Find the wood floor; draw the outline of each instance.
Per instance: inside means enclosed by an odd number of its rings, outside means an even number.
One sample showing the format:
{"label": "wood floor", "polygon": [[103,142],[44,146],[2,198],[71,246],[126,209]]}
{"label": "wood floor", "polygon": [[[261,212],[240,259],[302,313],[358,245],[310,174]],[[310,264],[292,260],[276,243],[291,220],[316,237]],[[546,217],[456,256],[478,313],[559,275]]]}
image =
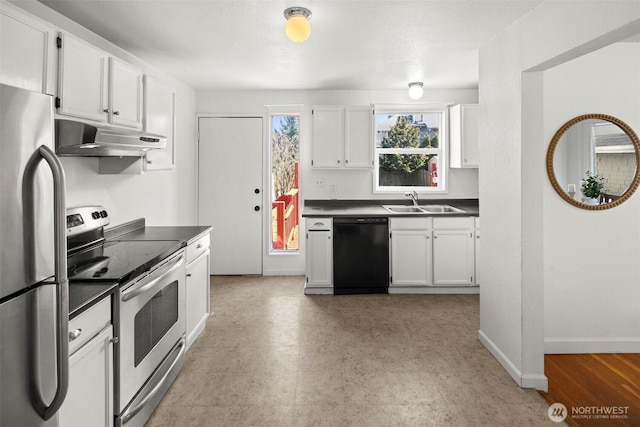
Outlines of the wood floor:
{"label": "wood floor", "polygon": [[545,355],[545,373],[549,382],[549,391],[540,393],[550,404],[561,403],[567,408],[566,424],[572,426],[640,426],[640,354],[556,354],[554,355]]}

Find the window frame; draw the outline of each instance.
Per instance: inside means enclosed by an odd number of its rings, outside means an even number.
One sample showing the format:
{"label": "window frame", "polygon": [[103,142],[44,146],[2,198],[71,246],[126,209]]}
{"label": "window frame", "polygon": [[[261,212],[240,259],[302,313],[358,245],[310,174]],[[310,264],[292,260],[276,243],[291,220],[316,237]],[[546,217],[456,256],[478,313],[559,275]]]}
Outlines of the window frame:
{"label": "window frame", "polygon": [[[302,106],[278,105],[272,106],[267,106],[266,120],[267,158],[268,183],[269,193],[267,198],[269,209],[264,210],[269,212],[267,217],[268,221],[267,248],[269,256],[294,255],[299,255],[302,253],[301,248],[301,243],[299,238],[297,249],[279,249],[273,248],[273,227],[271,209],[273,186],[273,176],[272,172],[273,162],[273,151],[271,135],[273,130],[272,124],[274,117],[283,116],[298,116],[299,143],[298,162],[300,166],[302,147],[304,114]],[[300,228],[301,223],[301,213],[302,209],[299,209],[297,221]],[[299,187],[301,187],[302,175],[301,170],[299,170]],[[301,194],[301,188],[298,191],[299,202],[302,201]],[[301,236],[300,229],[297,234]]]}
{"label": "window frame", "polygon": [[[378,194],[386,193],[391,194],[404,193],[408,191],[416,191],[420,193],[435,194],[448,194],[448,175],[449,171],[448,156],[448,148],[449,142],[448,129],[449,123],[448,104],[439,103],[430,105],[416,105],[408,104],[388,106],[384,105],[375,105],[374,109],[373,156],[373,193]],[[440,114],[440,127],[438,131],[438,148],[381,148],[377,146],[377,126],[376,119],[378,115],[385,114],[406,115],[425,114],[436,113]],[[433,154],[437,155],[438,175],[438,187],[418,186],[380,186],[380,154]]]}

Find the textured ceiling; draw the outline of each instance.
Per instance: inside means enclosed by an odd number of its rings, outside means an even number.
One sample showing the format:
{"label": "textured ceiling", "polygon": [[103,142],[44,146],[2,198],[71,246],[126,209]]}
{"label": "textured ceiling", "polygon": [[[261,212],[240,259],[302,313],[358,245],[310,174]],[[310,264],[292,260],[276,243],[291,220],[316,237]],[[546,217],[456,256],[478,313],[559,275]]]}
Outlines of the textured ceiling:
{"label": "textured ceiling", "polygon": [[[409,81],[423,81],[427,89],[452,88],[476,88],[478,84],[478,48],[537,6],[542,1],[508,0],[471,1],[331,0],[272,1],[268,0],[202,0],[198,1],[106,0],[39,0],[43,3],[156,67],[197,89],[383,89],[405,89]],[[298,45],[287,40],[284,31],[284,8],[303,5],[311,10],[312,35],[308,41]]]}

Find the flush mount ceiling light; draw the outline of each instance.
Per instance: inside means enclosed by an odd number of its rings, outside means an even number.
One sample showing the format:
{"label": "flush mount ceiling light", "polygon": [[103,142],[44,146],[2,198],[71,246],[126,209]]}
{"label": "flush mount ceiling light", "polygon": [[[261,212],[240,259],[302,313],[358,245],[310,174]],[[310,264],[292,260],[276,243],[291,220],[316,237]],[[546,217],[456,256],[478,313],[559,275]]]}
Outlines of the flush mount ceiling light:
{"label": "flush mount ceiling light", "polygon": [[311,31],[311,27],[309,21],[311,15],[311,11],[303,7],[291,7],[284,10],[284,15],[287,20],[285,28],[287,36],[292,42],[301,43],[305,41],[309,38]]}
{"label": "flush mount ceiling light", "polygon": [[423,82],[412,82],[408,84],[409,88],[409,97],[414,100],[417,100],[421,98],[423,94]]}

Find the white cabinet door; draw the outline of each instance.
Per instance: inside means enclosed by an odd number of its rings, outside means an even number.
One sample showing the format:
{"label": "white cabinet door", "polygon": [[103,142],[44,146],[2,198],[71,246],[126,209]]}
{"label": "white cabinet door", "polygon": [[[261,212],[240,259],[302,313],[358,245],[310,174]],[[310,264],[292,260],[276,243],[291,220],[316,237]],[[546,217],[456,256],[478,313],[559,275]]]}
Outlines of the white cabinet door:
{"label": "white cabinet door", "polygon": [[190,347],[198,336],[204,329],[206,321],[209,316],[209,274],[210,252],[208,249],[192,262],[187,265],[186,270],[186,323],[187,349]]}
{"label": "white cabinet door", "polygon": [[114,124],[140,129],[142,125],[142,114],[143,74],[141,70],[131,65],[111,56],[110,61],[109,112],[109,121]]}
{"label": "white cabinet door", "polygon": [[87,426],[102,427],[113,427],[113,360],[112,356],[113,348],[112,340],[113,336],[112,326],[108,326],[94,338],[70,356],[69,388],[65,401],[59,412],[60,427],[83,427]]}
{"label": "white cabinet door", "polygon": [[175,162],[174,131],[175,127],[175,91],[172,87],[145,74],[144,79],[144,109],[143,124],[145,132],[163,135],[167,137],[167,144],[164,149],[152,150],[146,154],[145,170],[174,170]]}
{"label": "white cabinet door", "polygon": [[434,277],[433,284],[437,286],[448,285],[473,285],[474,261],[474,243],[473,230],[470,228],[466,229],[433,230],[433,267]]}
{"label": "white cabinet door", "polygon": [[342,108],[338,106],[315,106],[312,111],[312,166],[318,168],[338,168],[342,166],[343,129],[342,120]]}
{"label": "white cabinet door", "polygon": [[352,168],[371,168],[373,165],[373,139],[372,135],[373,127],[373,108],[368,106],[364,107],[352,106],[345,108],[345,132],[344,145],[345,167]]}
{"label": "white cabinet door", "polygon": [[432,284],[432,254],[431,231],[426,229],[421,230],[392,230],[391,235],[391,274],[392,278],[390,287],[405,286],[426,286]]}
{"label": "white cabinet door", "polygon": [[474,255],[475,265],[475,275],[474,277],[476,286],[480,284],[480,273],[479,275],[480,269],[479,265],[480,257],[480,221],[479,217],[475,217],[474,220],[475,231],[474,229],[475,239],[474,249],[475,251]]}
{"label": "white cabinet door", "polygon": [[306,234],[306,275],[307,287],[329,287],[333,286],[333,251],[332,232],[328,230],[322,231],[308,231]]}
{"label": "white cabinet door", "polygon": [[98,121],[106,121],[108,117],[107,111],[108,107],[108,54],[68,34],[60,33],[61,44],[59,60],[58,89],[59,106],[58,113]]}
{"label": "white cabinet door", "polygon": [[454,168],[479,168],[479,135],[478,131],[479,117],[479,105],[472,104],[453,105],[449,110],[450,134],[450,166]]}
{"label": "white cabinet door", "polygon": [[480,276],[479,272],[480,270],[479,266],[480,252],[480,230],[476,228],[475,233],[475,257],[474,255],[475,263],[475,285],[479,285],[480,283]]}
{"label": "white cabinet door", "polygon": [[0,82],[6,84],[37,92],[54,94],[54,72],[53,68],[55,49],[55,31],[54,27],[5,3],[0,3]]}

